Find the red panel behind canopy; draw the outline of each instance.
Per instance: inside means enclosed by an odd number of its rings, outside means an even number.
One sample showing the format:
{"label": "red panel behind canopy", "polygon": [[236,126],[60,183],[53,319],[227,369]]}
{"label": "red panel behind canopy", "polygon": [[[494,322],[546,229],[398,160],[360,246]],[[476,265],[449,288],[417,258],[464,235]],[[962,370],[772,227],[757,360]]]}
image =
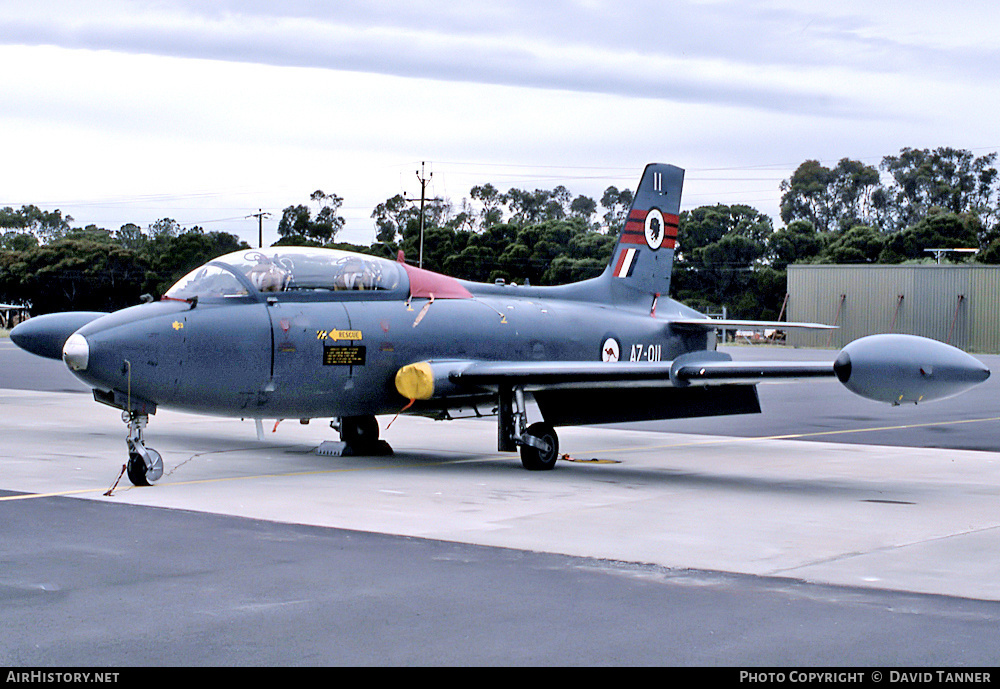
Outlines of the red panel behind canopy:
{"label": "red panel behind canopy", "polygon": [[452,299],[472,298],[472,294],[454,278],[401,263],[407,273],[409,280],[411,297],[421,298]]}

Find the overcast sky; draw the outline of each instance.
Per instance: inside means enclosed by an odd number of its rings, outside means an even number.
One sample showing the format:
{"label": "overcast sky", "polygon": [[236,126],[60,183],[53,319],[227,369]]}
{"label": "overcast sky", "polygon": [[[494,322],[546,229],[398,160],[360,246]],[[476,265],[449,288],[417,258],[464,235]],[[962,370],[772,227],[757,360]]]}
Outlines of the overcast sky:
{"label": "overcast sky", "polygon": [[416,173],[422,160],[433,175],[429,191],[459,204],[475,184],[548,190],[559,184],[597,199],[609,184],[633,189],[646,162],[669,162],[687,170],[682,209],[717,203],[747,203],[778,220],[779,184],[806,158],[832,164],[844,156],[874,165],[903,148],[957,147],[982,155],[1000,149],[998,67],[1000,63],[1000,11],[993,2],[771,0],[767,2],[637,0],[343,1],[112,0],[0,1],[0,206],[31,204],[73,215],[75,225],[93,224],[115,230],[128,221],[145,226],[160,218],[236,233],[256,245],[257,221],[245,217],[261,208],[273,214],[265,223],[265,242],[272,242],[282,207],[305,202],[316,188],[343,196],[346,242],[373,242],[372,208],[398,192],[420,197]]}

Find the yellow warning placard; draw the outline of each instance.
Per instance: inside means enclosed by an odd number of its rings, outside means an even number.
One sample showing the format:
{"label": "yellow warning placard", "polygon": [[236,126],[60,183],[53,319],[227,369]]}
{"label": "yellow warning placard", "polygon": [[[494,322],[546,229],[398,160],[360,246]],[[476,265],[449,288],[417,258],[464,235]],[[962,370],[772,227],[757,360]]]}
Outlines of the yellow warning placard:
{"label": "yellow warning placard", "polygon": [[324,346],[323,355],[323,366],[365,365],[366,361],[366,348],[363,346]]}

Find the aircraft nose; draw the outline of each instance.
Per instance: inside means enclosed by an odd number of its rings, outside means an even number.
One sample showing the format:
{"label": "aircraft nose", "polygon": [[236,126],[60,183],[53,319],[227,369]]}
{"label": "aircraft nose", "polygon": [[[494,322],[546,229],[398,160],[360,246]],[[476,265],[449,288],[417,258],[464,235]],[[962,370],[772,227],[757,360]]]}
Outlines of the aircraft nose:
{"label": "aircraft nose", "polygon": [[89,362],[90,352],[90,347],[88,342],[84,336],[74,332],[66,341],[63,348],[62,355],[63,360],[72,371],[86,371]]}
{"label": "aircraft nose", "polygon": [[20,348],[33,354],[52,359],[61,359],[63,347],[70,335],[84,326],[107,314],[100,312],[64,312],[35,316],[14,327],[10,333],[10,340]]}

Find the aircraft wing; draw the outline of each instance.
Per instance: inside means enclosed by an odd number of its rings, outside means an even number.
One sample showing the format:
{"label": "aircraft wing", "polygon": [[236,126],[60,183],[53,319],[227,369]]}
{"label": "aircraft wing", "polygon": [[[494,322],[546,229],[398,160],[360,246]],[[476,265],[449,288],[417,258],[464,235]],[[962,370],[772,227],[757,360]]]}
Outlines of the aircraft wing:
{"label": "aircraft wing", "polygon": [[644,394],[640,389],[706,390],[721,386],[746,388],[763,381],[779,379],[803,379],[834,376],[853,393],[865,398],[892,404],[916,403],[953,396],[989,378],[990,370],[975,358],[952,346],[922,337],[899,334],[882,334],[861,338],[843,348],[834,362],[736,362],[727,354],[711,350],[691,352],[665,362],[554,362],[478,361],[462,360],[417,362],[403,367],[396,375],[396,389],[407,399],[421,400],[473,393],[477,390],[519,387],[534,392],[565,390],[598,394],[618,390],[623,396]]}
{"label": "aircraft wing", "polygon": [[825,377],[835,376],[833,362],[734,362],[727,354],[711,351],[688,353],[667,362],[613,362],[593,361],[559,362],[476,361],[462,360],[420,362],[403,367],[396,376],[396,386],[400,393],[411,399],[430,399],[434,397],[461,394],[475,390],[520,387],[528,391],[567,389],[661,388],[742,384],[749,385],[768,380]]}
{"label": "aircraft wing", "polygon": [[836,375],[833,362],[735,362],[726,354],[713,351],[691,352],[668,362],[614,362],[592,361],[567,362],[457,361],[425,361],[402,367],[396,377],[396,388],[401,395],[413,401],[456,399],[469,395],[509,391],[520,389],[532,394],[546,421],[554,426],[588,423],[607,423],[761,412],[754,384],[773,379],[828,377]]}
{"label": "aircraft wing", "polygon": [[448,375],[453,383],[478,387],[521,386],[528,390],[576,387],[682,387],[693,385],[751,384],[771,379],[788,379],[822,377],[831,377],[835,375],[832,362],[737,362],[727,359],[708,359],[697,357],[691,360],[683,356],[671,362],[561,362],[477,362]]}

